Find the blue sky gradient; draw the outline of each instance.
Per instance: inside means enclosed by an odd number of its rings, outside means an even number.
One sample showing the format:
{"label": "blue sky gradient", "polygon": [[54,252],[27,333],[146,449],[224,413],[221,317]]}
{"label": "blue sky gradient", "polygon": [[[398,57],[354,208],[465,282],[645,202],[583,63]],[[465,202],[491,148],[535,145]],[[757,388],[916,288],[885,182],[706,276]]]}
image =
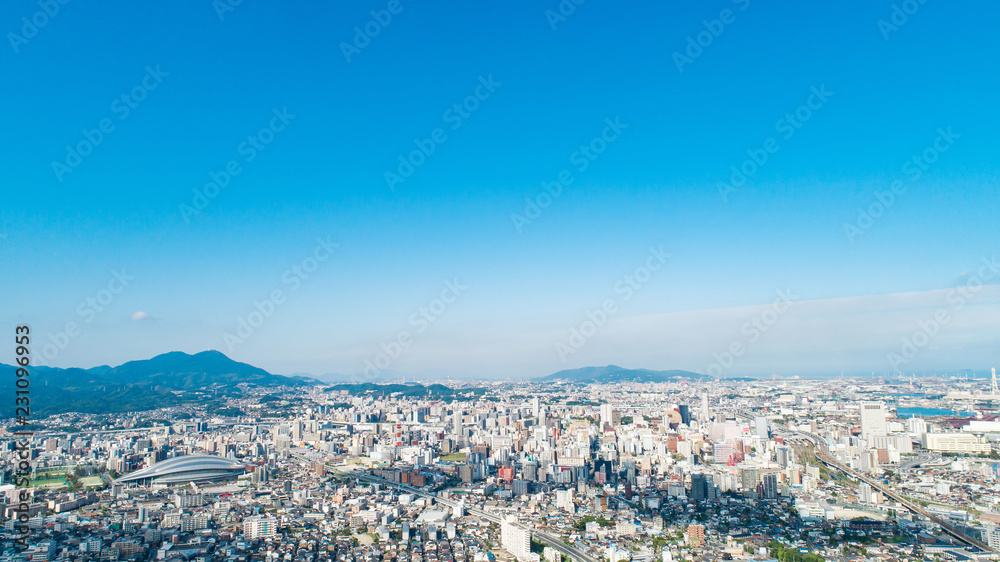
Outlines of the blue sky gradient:
{"label": "blue sky gradient", "polygon": [[[996,3],[861,2],[778,5],[749,0],[683,4],[583,2],[553,28],[546,14],[560,3],[484,3],[462,7],[403,0],[390,20],[348,63],[342,50],[388,1],[322,5],[244,1],[220,17],[211,0],[173,5],[149,2],[66,3],[29,39],[23,27],[42,9],[37,1],[13,0],[2,18],[6,141],[0,156],[0,257],[6,263],[0,312],[13,323],[29,323],[51,344],[71,321],[83,326],[48,362],[59,367],[113,364],[177,349],[192,352],[213,348],[276,372],[358,372],[403,330],[415,331],[410,318],[455,279],[469,287],[386,370],[416,373],[431,369],[478,376],[531,376],[596,362],[704,371],[757,306],[769,305],[778,289],[792,288],[803,302],[904,294],[902,313],[881,317],[886,338],[872,348],[864,309],[819,306],[807,340],[790,332],[747,351],[729,374],[888,371],[887,356],[916,326],[928,295],[968,281],[982,259],[1000,251],[997,217],[997,89],[1000,43],[993,28],[1000,10]],[[910,369],[987,369],[998,333],[959,316],[906,366]],[[644,263],[651,246],[672,256],[581,349],[562,360],[555,348],[606,298],[616,298],[615,283]],[[705,311],[683,340],[646,328],[620,332],[634,319]],[[228,346],[225,337],[276,288],[288,297],[243,344]],[[438,127],[448,136],[406,180],[390,189],[384,177]],[[565,169],[574,181],[519,233],[513,218]],[[771,137],[779,146],[745,184],[722,197],[719,186]],[[319,237],[340,245],[294,292],[282,276],[313,253]],[[77,310],[123,270],[135,278],[89,323]],[[52,169],[104,119],[115,128],[69,173]],[[584,171],[573,155],[616,119],[627,126]],[[183,209],[232,160],[241,170],[197,215]],[[880,217],[854,236],[844,231],[898,179],[903,189]],[[809,99],[814,87],[833,92],[788,139],[777,126]],[[293,115],[251,162],[240,144],[274,122],[275,111]],[[490,78],[498,84],[455,129],[445,114]],[[954,135],[917,180],[903,169],[905,162],[929,149],[949,126]],[[674,57],[708,28],[722,31],[679,71]],[[120,97],[142,84],[156,84],[125,115]],[[914,11],[892,31],[894,7]],[[973,305],[995,307],[984,290]]]}

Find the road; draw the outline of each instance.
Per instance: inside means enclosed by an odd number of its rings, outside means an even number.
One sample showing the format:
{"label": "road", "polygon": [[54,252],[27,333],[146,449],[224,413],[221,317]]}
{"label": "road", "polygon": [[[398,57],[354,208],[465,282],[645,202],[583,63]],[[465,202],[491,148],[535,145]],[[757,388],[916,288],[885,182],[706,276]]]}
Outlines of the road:
{"label": "road", "polygon": [[[406,492],[425,497],[432,498],[437,502],[451,508],[455,508],[459,502],[442,498],[434,494],[408,485],[396,483],[379,477],[360,472],[343,472],[334,465],[323,463],[330,470],[340,476],[371,482],[393,487]],[[561,538],[538,530],[530,528],[519,522],[515,522],[518,527],[529,530],[535,539],[578,562],[599,562],[596,558],[587,554],[580,549],[566,544]],[[466,507],[468,513],[499,524],[504,521],[499,514],[490,513],[476,508]],[[293,456],[307,462],[314,462],[316,461],[295,453],[289,453]]]}
{"label": "road", "polygon": [[861,474],[837,462],[830,454],[825,440],[816,434],[801,432],[792,432],[792,434],[812,443],[816,451],[816,458],[824,464],[865,483],[902,505],[912,512],[917,514],[937,524],[950,536],[956,539],[963,544],[976,547],[987,552],[996,552],[987,545],[962,533],[953,527],[949,522],[929,513],[917,504],[912,503],[877,481]]}
{"label": "road", "polygon": [[903,470],[912,469],[922,465],[943,466],[950,464],[950,461],[944,459],[939,455],[933,455],[922,453],[914,460],[900,465],[898,469]]}

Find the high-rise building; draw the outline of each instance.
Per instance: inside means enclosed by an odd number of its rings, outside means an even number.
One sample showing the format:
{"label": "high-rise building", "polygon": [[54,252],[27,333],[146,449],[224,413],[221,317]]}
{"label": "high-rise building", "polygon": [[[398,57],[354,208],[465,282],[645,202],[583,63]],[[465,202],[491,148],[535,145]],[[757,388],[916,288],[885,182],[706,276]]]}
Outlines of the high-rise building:
{"label": "high-rise building", "polygon": [[755,468],[742,468],[740,471],[740,483],[743,490],[755,490],[759,482],[760,476],[759,470]]}
{"label": "high-rise building", "polygon": [[533,482],[538,481],[538,464],[534,462],[525,462],[523,465],[523,477],[526,481]]}
{"label": "high-rise building", "polygon": [[768,439],[770,437],[769,432],[769,423],[767,418],[763,416],[756,416],[755,419],[755,435],[760,438],[764,440]]}
{"label": "high-rise building", "polygon": [[572,513],[576,510],[573,501],[573,494],[572,490],[557,490],[555,494],[556,496],[556,508],[563,509]]}
{"label": "high-rise building", "polygon": [[614,425],[620,421],[619,414],[613,407],[611,404],[603,404],[601,407],[601,424],[603,425],[607,424]]}
{"label": "high-rise building", "polygon": [[883,435],[887,433],[886,414],[885,404],[881,402],[860,402],[860,419],[862,438],[865,439],[872,435]]}
{"label": "high-rise building", "polygon": [[472,464],[467,464],[459,467],[459,472],[460,478],[462,482],[467,484],[473,482],[475,475],[475,468]]}
{"label": "high-rise building", "polygon": [[681,417],[682,424],[686,425],[690,425],[691,418],[690,409],[689,405],[678,405],[678,411]]}
{"label": "high-rise building", "polygon": [[710,418],[710,413],[708,401],[708,395],[707,391],[703,391],[701,395],[701,418],[700,422],[703,424],[708,422]]}
{"label": "high-rise building", "polygon": [[525,562],[531,559],[531,532],[515,524],[513,518],[509,518],[502,523],[501,530],[501,543],[504,549],[508,551],[521,562]]}
{"label": "high-rise building", "polygon": [[525,495],[529,493],[529,484],[527,480],[516,480],[511,483],[511,489],[514,496],[520,496]]}
{"label": "high-rise building", "polygon": [[907,420],[907,430],[910,435],[921,436],[928,432],[928,426],[926,421],[921,417],[912,417]]}
{"label": "high-rise building", "polygon": [[763,499],[772,500],[778,498],[778,492],[777,475],[773,473],[764,474],[762,481],[763,487]]}
{"label": "high-rise building", "polygon": [[859,502],[863,504],[873,503],[873,496],[872,498],[873,489],[870,484],[863,482],[859,484],[858,493]]}
{"label": "high-rise building", "polygon": [[532,411],[533,415],[537,420],[540,416],[540,399],[537,397],[532,397]]}
{"label": "high-rise building", "polygon": [[1000,527],[993,525],[988,525],[983,534],[983,539],[991,549],[1000,550]]}
{"label": "high-rise building", "polygon": [[780,446],[775,449],[776,457],[776,463],[783,467],[787,467],[790,463],[791,459],[791,453],[789,448],[784,446]]}
{"label": "high-rise building", "polygon": [[706,475],[702,474],[693,474],[691,477],[691,487],[690,498],[696,501],[703,501],[708,499],[708,484]]}

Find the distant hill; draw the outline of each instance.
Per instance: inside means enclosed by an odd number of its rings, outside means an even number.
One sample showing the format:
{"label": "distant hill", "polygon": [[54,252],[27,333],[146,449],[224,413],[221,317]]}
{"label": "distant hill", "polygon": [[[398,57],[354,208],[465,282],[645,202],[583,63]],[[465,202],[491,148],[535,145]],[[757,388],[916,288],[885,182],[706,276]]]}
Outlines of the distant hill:
{"label": "distant hill", "polygon": [[306,384],[302,380],[273,374],[248,364],[234,361],[219,351],[212,350],[191,355],[181,352],[172,352],[156,356],[148,360],[132,361],[116,367],[105,373],[108,378],[116,381],[158,385],[175,390],[187,390],[207,387],[212,385],[231,386],[241,383],[249,383],[261,386],[300,386]]}
{"label": "distant hill", "polygon": [[[259,386],[304,386],[311,383],[303,380],[271,374],[264,370],[247,364],[234,361],[218,351],[206,351],[192,355],[181,352],[171,352],[148,359],[128,362],[116,367],[103,366],[90,369],[69,368],[31,367],[31,383],[30,390],[31,406],[30,417],[35,418],[67,412],[100,414],[147,410],[179,404],[181,400],[170,391],[193,390],[207,388],[234,389],[239,383],[248,383]],[[16,367],[0,364],[0,390],[12,397],[16,378]],[[0,418],[15,417],[14,400],[0,403]]]}
{"label": "distant hill", "polygon": [[539,382],[550,381],[564,381],[585,384],[600,384],[620,382],[674,382],[681,379],[705,379],[706,375],[687,371],[679,370],[658,371],[645,369],[628,369],[613,365],[599,367],[595,366],[561,371],[534,380]]}

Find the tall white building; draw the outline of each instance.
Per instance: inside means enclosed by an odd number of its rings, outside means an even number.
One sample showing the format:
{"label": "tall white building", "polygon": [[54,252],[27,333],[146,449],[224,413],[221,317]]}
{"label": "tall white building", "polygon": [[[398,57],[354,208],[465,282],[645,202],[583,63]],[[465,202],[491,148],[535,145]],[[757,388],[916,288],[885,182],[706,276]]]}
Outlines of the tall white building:
{"label": "tall white building", "polygon": [[501,541],[503,548],[509,552],[521,562],[526,562],[533,559],[531,551],[531,534],[528,530],[515,525],[512,518],[503,521],[501,528]]}
{"label": "tall white building", "polygon": [[570,512],[574,512],[573,494],[572,490],[557,490],[555,494],[556,496],[556,507]]}
{"label": "tall white building", "polygon": [[881,402],[860,402],[860,414],[862,438],[867,439],[872,435],[887,435],[886,412],[885,404]]}
{"label": "tall white building", "polygon": [[613,424],[613,419],[614,409],[611,404],[602,404],[600,412],[602,425],[607,424]]}
{"label": "tall white building", "polygon": [[986,530],[984,534],[984,540],[988,545],[991,548],[995,550],[1000,550],[1000,527],[991,525],[986,527]]}
{"label": "tall white building", "polygon": [[760,438],[765,440],[770,437],[769,432],[769,423],[767,417],[761,416],[756,416],[755,419],[755,435]]}
{"label": "tall white building", "polygon": [[928,432],[928,426],[926,421],[921,417],[912,417],[907,420],[907,430],[910,435],[921,436]]}

